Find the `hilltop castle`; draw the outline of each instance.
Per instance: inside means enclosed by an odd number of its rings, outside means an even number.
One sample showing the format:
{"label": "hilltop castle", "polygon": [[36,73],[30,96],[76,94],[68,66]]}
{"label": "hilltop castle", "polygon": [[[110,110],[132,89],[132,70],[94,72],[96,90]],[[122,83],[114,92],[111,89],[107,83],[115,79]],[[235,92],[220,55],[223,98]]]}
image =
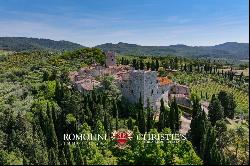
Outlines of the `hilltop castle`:
{"label": "hilltop castle", "polygon": [[166,105],[175,97],[178,103],[185,106],[190,106],[189,95],[189,88],[186,86],[173,83],[173,82],[166,77],[157,77],[157,71],[145,70],[134,70],[134,68],[128,65],[117,65],[115,58],[115,52],[110,52],[110,51],[106,53],[106,62],[105,66],[97,66],[95,65],[83,68],[82,68],[77,72],[72,72],[68,75],[72,83],[79,91],[84,92],[93,90],[94,87],[100,86],[100,82],[96,80],[96,77],[101,76],[107,75],[111,75],[115,78],[115,82],[120,90],[121,90],[122,96],[126,98],[129,102],[133,103],[137,103],[139,101],[140,95],[143,102],[145,108],[148,104],[148,99],[150,105],[153,109],[158,110],[160,106],[160,101],[162,97]]}

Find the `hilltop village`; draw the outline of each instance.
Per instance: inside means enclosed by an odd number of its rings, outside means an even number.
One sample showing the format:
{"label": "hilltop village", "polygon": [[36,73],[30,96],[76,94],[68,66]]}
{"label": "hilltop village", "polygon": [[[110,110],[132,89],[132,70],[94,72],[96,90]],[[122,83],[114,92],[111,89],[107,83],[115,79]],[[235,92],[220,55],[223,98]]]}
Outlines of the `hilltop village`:
{"label": "hilltop village", "polygon": [[159,110],[160,106],[160,101],[162,98],[167,106],[175,97],[178,104],[186,107],[190,107],[191,103],[189,99],[190,95],[190,89],[186,86],[175,83],[171,80],[166,77],[157,77],[157,71],[145,70],[136,70],[132,67],[128,65],[120,65],[116,64],[116,56],[115,52],[109,51],[106,54],[106,61],[105,66],[102,66],[94,64],[90,66],[82,68],[78,71],[70,72],[69,77],[72,84],[75,88],[81,92],[85,92],[92,91],[96,87],[100,86],[100,82],[96,78],[101,76],[110,75],[114,77],[116,84],[121,91],[123,97],[125,97],[129,102],[133,103],[137,103],[139,101],[140,95],[142,100],[145,108],[148,104],[148,100],[151,107],[155,110]]}

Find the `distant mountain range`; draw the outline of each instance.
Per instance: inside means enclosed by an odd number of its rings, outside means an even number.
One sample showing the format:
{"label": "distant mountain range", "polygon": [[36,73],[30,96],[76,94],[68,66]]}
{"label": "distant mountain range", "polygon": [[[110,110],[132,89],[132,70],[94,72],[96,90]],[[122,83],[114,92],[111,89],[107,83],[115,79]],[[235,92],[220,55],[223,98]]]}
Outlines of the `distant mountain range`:
{"label": "distant mountain range", "polygon": [[[203,57],[218,58],[235,59],[239,60],[244,59],[249,59],[249,43],[226,42],[226,43],[213,46],[189,46],[180,44],[167,46],[143,46],[135,44],[130,44],[120,42],[116,44],[108,43],[104,44],[95,46],[96,48],[100,48],[104,51],[112,50],[120,54],[127,55],[151,55],[160,56],[173,55],[191,57]],[[72,50],[86,47],[79,44],[67,41],[61,40],[63,41],[56,41],[48,39],[31,38],[21,37],[0,37],[0,50],[22,51],[33,50],[44,50],[55,51]]]}
{"label": "distant mountain range", "polygon": [[170,54],[173,55],[192,57],[205,57],[218,58],[241,59],[249,59],[248,54],[249,56],[249,43],[245,43],[229,42],[226,43],[213,46],[189,46],[180,44],[176,45],[164,46],[142,46],[134,44],[131,44],[119,42],[120,43],[116,44],[108,43],[96,46],[96,47],[100,48],[105,51],[109,50],[113,50],[120,54],[126,54],[147,55],[155,55],[162,56]]}

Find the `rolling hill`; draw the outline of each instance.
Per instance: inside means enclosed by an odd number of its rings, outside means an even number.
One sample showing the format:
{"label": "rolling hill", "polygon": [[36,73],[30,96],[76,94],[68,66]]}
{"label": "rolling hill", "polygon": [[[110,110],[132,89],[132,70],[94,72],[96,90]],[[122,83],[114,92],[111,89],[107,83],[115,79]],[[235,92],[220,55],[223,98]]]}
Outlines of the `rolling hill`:
{"label": "rolling hill", "polygon": [[109,50],[113,50],[120,54],[126,54],[147,55],[155,55],[162,56],[170,54],[174,55],[192,57],[203,57],[218,58],[239,59],[249,59],[248,54],[249,56],[249,44],[247,43],[228,42],[226,43],[213,46],[189,46],[180,44],[176,45],[164,46],[142,46],[134,44],[130,44],[120,42],[116,44],[108,43],[96,46],[96,47],[100,48],[105,51]]}
{"label": "rolling hill", "polygon": [[21,37],[0,37],[0,50],[20,51],[40,50],[59,51],[68,50],[72,50],[84,47],[85,46],[79,45],[81,44],[74,43],[67,41],[62,40],[60,41],[56,41],[48,39],[33,38]]}
{"label": "rolling hill", "polygon": [[[149,55],[160,56],[173,55],[191,57],[199,57],[218,58],[231,59],[244,60],[249,59],[249,43],[228,42],[221,44],[213,46],[189,46],[181,44],[165,46],[143,46],[135,44],[131,44],[120,42],[116,44],[108,43],[95,46],[96,48],[100,48],[104,51],[113,50],[120,54],[125,55]],[[33,38],[21,37],[0,37],[0,50],[20,51],[39,50],[59,51],[68,50],[72,50],[81,48],[85,47],[81,45],[76,43],[62,40],[60,41],[56,41],[48,39]]]}

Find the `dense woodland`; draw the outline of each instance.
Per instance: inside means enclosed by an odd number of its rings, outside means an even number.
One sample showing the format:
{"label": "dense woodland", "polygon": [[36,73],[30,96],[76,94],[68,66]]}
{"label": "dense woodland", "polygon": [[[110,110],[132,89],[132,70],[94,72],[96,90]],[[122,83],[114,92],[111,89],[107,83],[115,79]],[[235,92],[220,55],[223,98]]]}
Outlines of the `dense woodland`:
{"label": "dense woodland", "polygon": [[[223,89],[213,94],[207,94],[204,90],[202,95],[192,90],[192,101],[193,105],[190,111],[192,117],[191,128],[187,136],[188,140],[177,143],[163,143],[157,142],[145,143],[134,138],[127,143],[131,146],[125,149],[114,148],[115,142],[109,138],[112,131],[121,128],[128,128],[136,134],[149,132],[153,134],[162,133],[177,133],[180,126],[179,118],[185,110],[179,107],[174,100],[167,108],[162,100],[161,103],[159,120],[155,120],[153,115],[154,111],[150,107],[144,108],[140,99],[136,105],[129,104],[121,95],[111,76],[101,78],[101,88],[97,88],[91,92],[82,94],[71,87],[67,76],[68,72],[76,70],[93,62],[104,64],[105,56],[101,50],[96,48],[84,48],[76,51],[57,53],[52,53],[44,51],[40,51],[4,54],[0,54],[0,165],[25,164],[75,165],[110,164],[143,164],[147,165],[170,164],[248,164],[249,149],[248,128],[248,111],[244,110],[244,103],[238,103],[234,94]],[[189,84],[189,77],[197,76],[210,79],[230,88],[235,88],[243,94],[249,95],[245,88],[249,88],[245,83],[249,77],[243,75],[237,76],[231,71],[225,73],[218,70],[224,65],[216,61],[202,61],[171,56],[158,58],[152,57],[121,57],[117,58],[120,64],[128,64],[133,66],[137,69],[145,69],[157,70],[160,76],[168,76],[177,82]],[[108,141],[86,141],[78,145],[63,145],[63,137],[64,133],[89,133],[102,134],[106,133],[109,137]],[[245,120],[241,123],[233,125],[228,124],[226,119],[232,119],[240,113],[244,113]],[[200,100],[206,100],[210,102],[208,117],[200,106]],[[182,74],[186,74],[186,79],[180,79]],[[202,80],[198,77],[195,81]]]}
{"label": "dense woodland", "polygon": [[33,38],[21,37],[0,37],[0,50],[19,51],[28,51],[41,50],[54,51],[52,52],[67,50],[72,50],[82,48],[84,47],[79,44],[70,42],[61,40],[62,41],[56,41],[48,39]]}

